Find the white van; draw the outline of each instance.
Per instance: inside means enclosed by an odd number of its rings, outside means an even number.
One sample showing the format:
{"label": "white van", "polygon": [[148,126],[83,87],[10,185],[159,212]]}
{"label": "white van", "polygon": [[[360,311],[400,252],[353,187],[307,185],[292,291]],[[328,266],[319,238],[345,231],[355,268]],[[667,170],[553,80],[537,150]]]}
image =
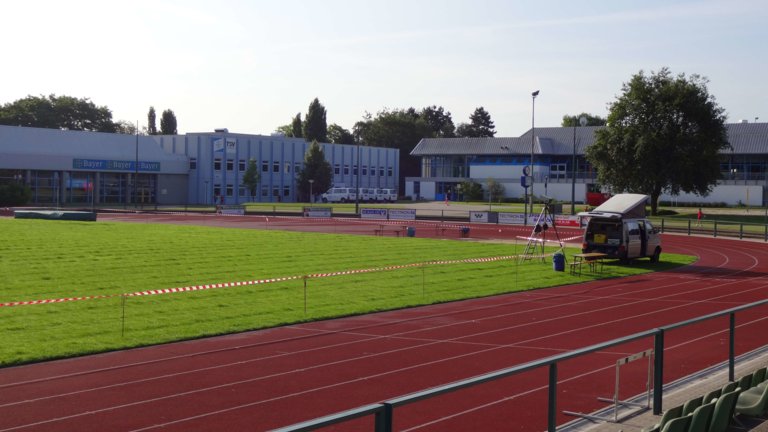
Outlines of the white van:
{"label": "white van", "polygon": [[371,188],[360,188],[360,202],[375,202],[376,200],[376,196],[375,189]]}
{"label": "white van", "polygon": [[322,195],[322,203],[338,203],[355,202],[356,196],[355,188],[337,187],[333,187],[323,194]]}
{"label": "white van", "polygon": [[607,254],[609,258],[617,258],[624,263],[633,259],[647,257],[653,262],[658,262],[661,254],[661,239],[658,231],[645,216],[645,206],[648,196],[641,194],[617,194],[592,211],[579,213],[582,218],[589,218],[587,222],[582,245],[582,253],[597,252]]}
{"label": "white van", "polygon": [[380,188],[375,190],[375,200],[378,202],[393,202],[397,201],[397,193],[395,189]]}

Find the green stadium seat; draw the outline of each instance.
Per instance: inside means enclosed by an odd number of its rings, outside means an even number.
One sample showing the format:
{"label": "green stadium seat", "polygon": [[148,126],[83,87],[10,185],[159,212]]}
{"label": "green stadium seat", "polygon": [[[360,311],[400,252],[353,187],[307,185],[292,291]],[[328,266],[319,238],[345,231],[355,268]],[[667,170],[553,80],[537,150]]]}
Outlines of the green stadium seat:
{"label": "green stadium seat", "polygon": [[706,394],[703,398],[703,403],[707,403],[711,402],[715,399],[719,398],[722,393],[722,389],[715,389]]}
{"label": "green stadium seat", "polygon": [[752,384],[752,375],[750,374],[751,375],[746,375],[740,378],[737,382],[737,387],[741,388],[743,392],[747,390],[747,389],[751,388]]}
{"label": "green stadium seat", "polygon": [[738,386],[734,391],[723,394],[717,399],[712,416],[708,432],[727,432],[729,426],[733,417],[736,401],[741,390]]}
{"label": "green stadium seat", "polygon": [[721,390],[721,394],[723,393],[727,393],[732,391],[737,387],[737,383],[735,382],[730,382],[723,386]]}
{"label": "green stadium seat", "polygon": [[698,397],[688,401],[683,405],[683,409],[682,414],[684,416],[693,413],[695,409],[702,405],[703,400],[703,396]]}
{"label": "green stadium seat", "polygon": [[752,376],[752,381],[751,386],[754,387],[761,383],[765,381],[767,368],[764,367],[755,371]]}
{"label": "green stadium seat", "polygon": [[709,402],[711,403],[704,404],[694,410],[689,427],[688,432],[708,432],[708,430],[716,402]]}
{"label": "green stadium seat", "polygon": [[735,408],[736,414],[741,414],[751,416],[760,416],[765,412],[768,405],[768,387],[764,387],[762,390],[759,388],[752,388],[741,393],[738,397]]}
{"label": "green stadium seat", "polygon": [[685,416],[679,417],[671,420],[667,422],[661,432],[687,432],[691,421],[692,415],[687,415]]}
{"label": "green stadium seat", "polygon": [[666,424],[667,423],[672,420],[678,418],[682,416],[683,406],[681,405],[671,408],[664,412],[659,423],[655,425],[648,429],[644,429],[643,432],[657,432],[662,431]]}

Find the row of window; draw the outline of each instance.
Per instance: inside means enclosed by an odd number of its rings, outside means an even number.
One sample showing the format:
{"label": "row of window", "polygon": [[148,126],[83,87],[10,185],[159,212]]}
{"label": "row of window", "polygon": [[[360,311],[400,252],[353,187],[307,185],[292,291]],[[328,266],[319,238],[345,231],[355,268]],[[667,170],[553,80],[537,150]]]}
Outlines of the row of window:
{"label": "row of window", "polygon": [[[291,190],[289,186],[281,187],[272,187],[272,195],[276,197],[282,196],[289,197],[291,194]],[[227,185],[224,191],[226,197],[233,197],[235,190],[233,185]],[[238,193],[239,197],[248,197],[248,191],[246,187],[241,185],[238,189]],[[215,198],[221,196],[222,189],[220,184],[215,184],[213,190]],[[265,197],[269,196],[270,186],[261,186],[261,196]]]}
{"label": "row of window", "polygon": [[[369,167],[363,164],[361,172],[363,176],[369,175],[369,170],[371,176],[376,176],[377,172],[377,167]],[[222,171],[222,158],[214,158],[214,171]],[[245,172],[247,168],[247,161],[241,158],[238,162],[238,171]],[[271,163],[272,172],[277,173],[281,172],[281,164],[277,160]],[[227,171],[234,171],[235,160],[227,159],[225,162]],[[270,161],[262,161],[261,168],[261,172],[270,172]],[[290,173],[293,165],[289,162],[285,162],[282,166],[283,173]],[[197,167],[197,158],[190,158],[189,163],[190,170],[195,170]],[[340,164],[334,164],[334,175],[342,175],[342,168]],[[343,175],[350,175],[350,165],[343,165]],[[293,171],[298,173],[301,169],[302,163],[295,163],[293,166]],[[385,167],[378,167],[378,174],[381,178],[385,176]],[[386,176],[393,177],[393,168],[389,166],[386,170]],[[358,175],[358,168],[355,164],[352,168],[352,175]]]}
{"label": "row of window", "polygon": [[[334,175],[341,175],[342,171],[341,164],[334,164]],[[364,176],[368,175],[369,170],[367,164],[362,166],[361,174]],[[350,165],[343,165],[343,175],[350,175]],[[381,178],[385,176],[385,167],[378,167],[378,174]],[[389,167],[386,170],[386,175],[392,178],[393,174],[393,168]],[[377,167],[370,167],[370,175],[375,176],[377,171]],[[358,166],[354,165],[352,168],[352,175],[358,175]]]}

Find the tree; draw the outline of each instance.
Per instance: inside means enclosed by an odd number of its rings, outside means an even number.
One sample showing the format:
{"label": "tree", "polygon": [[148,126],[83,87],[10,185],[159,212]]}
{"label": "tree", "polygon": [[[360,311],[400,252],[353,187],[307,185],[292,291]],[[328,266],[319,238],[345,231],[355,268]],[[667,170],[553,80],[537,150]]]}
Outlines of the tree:
{"label": "tree", "polygon": [[562,120],[561,127],[572,127],[581,126],[579,121],[582,116],[586,118],[587,122],[585,126],[605,126],[607,121],[607,120],[603,118],[598,116],[586,113],[582,113],[577,115],[572,116],[568,115],[564,115]]}
{"label": "tree", "polygon": [[153,106],[150,106],[148,114],[148,119],[147,134],[150,135],[157,135],[156,118],[156,114],[155,110]]}
{"label": "tree", "polygon": [[505,191],[504,185],[492,178],[488,178],[486,182],[487,190],[489,196],[489,200],[491,201],[495,200],[499,202]]}
{"label": "tree", "polygon": [[171,109],[166,109],[168,110],[163,111],[160,123],[160,134],[165,135],[173,135],[177,134],[177,122],[176,117],[174,113]]}
{"label": "tree", "polygon": [[470,124],[464,123],[460,124],[456,131],[457,135],[461,137],[494,137],[496,132],[494,123],[491,119],[490,114],[482,107],[478,107],[470,116]]}
{"label": "tree", "polygon": [[422,109],[418,116],[427,124],[433,133],[433,137],[438,138],[451,138],[456,136],[456,129],[452,120],[451,113],[447,111],[446,112],[442,106],[438,107],[433,105]]}
{"label": "tree", "polygon": [[302,138],[303,136],[302,126],[301,113],[297,113],[295,117],[292,120],[291,125],[291,134],[286,136],[290,136],[298,138]]}
{"label": "tree", "polygon": [[[297,178],[297,187],[301,195],[305,197],[309,197],[310,189],[313,194],[323,192],[329,189],[332,185],[332,181],[333,175],[330,163],[326,160],[322,149],[316,140],[313,140],[306,152],[303,167],[300,171]],[[314,180],[311,188],[309,179]]]}
{"label": "tree", "polygon": [[115,123],[115,132],[120,134],[135,135],[137,132],[137,125],[131,122],[124,120],[120,120]]}
{"label": "tree", "polygon": [[354,144],[356,143],[354,135],[349,131],[342,127],[334,123],[328,127],[328,138],[331,143],[338,144]]}
{"label": "tree", "polygon": [[467,180],[460,183],[460,189],[462,197],[464,201],[481,201],[483,198],[483,190],[480,184],[470,180]]}
{"label": "tree", "polygon": [[648,76],[641,71],[622,87],[623,94],[610,104],[607,126],[597,131],[595,143],[587,149],[587,159],[598,169],[598,182],[611,187],[615,191],[627,191],[651,195],[651,212],[656,215],[659,197],[663,191],[673,194],[683,192],[707,195],[720,177],[719,152],[730,147],[727,140],[724,111],[707,91],[708,80],[694,74],[688,78],[683,74],[673,76],[667,67]]}
{"label": "tree", "polygon": [[25,205],[32,199],[32,193],[30,187],[21,182],[14,181],[12,182],[0,183],[0,206],[20,206]]}
{"label": "tree", "polygon": [[84,131],[115,132],[116,126],[112,119],[112,112],[106,106],[97,106],[87,98],[79,99],[69,96],[58,96],[52,94],[48,96],[31,96],[0,106],[0,124],[7,125]]}
{"label": "tree", "polygon": [[399,149],[399,165],[400,173],[398,185],[400,191],[404,190],[405,177],[417,177],[420,173],[420,160],[409,154],[422,138],[432,137],[432,133],[425,121],[417,115],[416,111],[411,108],[404,110],[383,110],[374,117],[367,115],[364,120],[355,124],[355,135],[359,135],[359,140],[366,145]]}
{"label": "tree", "polygon": [[308,141],[315,140],[319,142],[328,142],[327,132],[326,111],[325,107],[319,102],[318,98],[315,98],[310,104],[308,110],[303,126],[303,137]]}
{"label": "tree", "polygon": [[285,124],[287,125],[283,125],[276,128],[275,132],[287,137],[293,137],[292,133],[293,133],[291,124]]}
{"label": "tree", "polygon": [[256,161],[254,159],[250,159],[247,166],[246,170],[243,176],[242,183],[247,187],[251,197],[256,196],[257,192],[257,187],[260,180],[260,175]]}

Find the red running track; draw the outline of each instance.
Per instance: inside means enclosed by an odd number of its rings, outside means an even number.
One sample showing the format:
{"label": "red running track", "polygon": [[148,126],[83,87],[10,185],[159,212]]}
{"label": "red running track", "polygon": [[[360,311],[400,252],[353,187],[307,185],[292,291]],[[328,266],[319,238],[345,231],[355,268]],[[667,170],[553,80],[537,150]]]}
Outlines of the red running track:
{"label": "red running track", "polygon": [[[673,271],[354,317],[17,367],[0,370],[0,431],[185,431],[210,430],[251,431],[266,430],[405,394],[738,305],[764,299],[768,291],[768,247],[763,243],[666,235],[664,241],[665,251],[694,254],[699,258],[695,264]],[[546,418],[546,370],[527,373],[397,409],[394,429],[408,431],[465,430],[544,430]],[[563,363],[559,368],[558,408],[586,412],[603,407],[594,397],[612,393],[615,359],[652,347],[652,341],[640,341]],[[666,334],[666,382],[724,360],[727,355],[727,320],[720,319]],[[765,344],[766,309],[738,315],[738,354]],[[643,367],[627,367],[622,398],[642,392]],[[341,430],[372,430],[372,419],[365,418],[337,427]],[[209,217],[213,225],[249,226],[245,218]],[[158,216],[155,221],[188,223],[180,216]],[[560,414],[559,424],[573,419]],[[424,225],[422,233],[435,232]]]}

